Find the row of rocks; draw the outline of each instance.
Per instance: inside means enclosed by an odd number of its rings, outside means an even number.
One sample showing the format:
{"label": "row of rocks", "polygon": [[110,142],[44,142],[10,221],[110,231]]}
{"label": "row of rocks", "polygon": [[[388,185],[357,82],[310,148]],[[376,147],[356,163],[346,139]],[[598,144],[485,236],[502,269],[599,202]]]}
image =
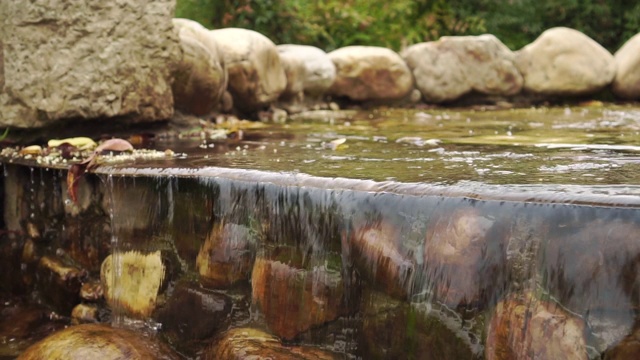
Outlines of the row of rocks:
{"label": "row of rocks", "polygon": [[291,111],[304,108],[309,100],[317,100],[328,96],[358,102],[409,104],[422,100],[429,103],[448,103],[470,94],[494,97],[561,97],[592,94],[609,86],[615,95],[624,99],[640,99],[640,51],[640,36],[633,37],[614,56],[584,34],[568,28],[552,28],[519,51],[513,52],[492,35],[443,38],[410,46],[399,54],[386,48],[365,46],[350,46],[327,53],[315,47],[300,45],[276,45],[263,35],[250,30],[233,28],[209,30],[190,20],[173,19],[174,0],[140,0],[129,3],[105,4],[89,7],[83,4],[68,5],[64,0],[53,0],[44,5],[28,2],[3,2],[0,6],[0,95],[0,127],[38,128],[61,120],[113,118],[133,122],[165,120],[172,117],[175,109],[200,116],[215,111],[235,111],[249,115],[276,103]]}
{"label": "row of rocks", "polygon": [[[640,83],[637,78],[640,59],[634,49],[640,46],[640,36],[634,37],[613,56],[607,50],[585,35],[575,30],[561,27],[547,30],[536,41],[514,53],[493,35],[444,37],[439,40],[412,45],[398,54],[387,48],[367,46],[348,46],[326,54],[318,48],[300,45],[276,45],[261,34],[246,29],[223,29],[209,31],[191,20],[173,19],[179,28],[188,27],[192,38],[205,39],[211,51],[206,57],[217,52],[214,43],[222,44],[219,63],[226,63],[230,78],[228,89],[233,97],[236,109],[246,112],[254,111],[280,99],[290,103],[302,100],[306,94],[343,97],[356,102],[416,102],[422,99],[429,103],[445,103],[455,101],[470,93],[508,98],[521,94],[537,97],[554,97],[588,95],[599,91],[610,85],[613,92],[622,99],[640,98]],[[220,88],[213,87],[208,91],[200,91],[200,96],[213,107]],[[199,76],[194,70],[199,67],[194,63],[192,77],[214,75],[217,70],[212,68]],[[199,109],[192,109],[177,100],[176,107],[192,113],[200,113]],[[185,53],[190,43],[181,32]],[[189,94],[198,94],[195,88]]]}

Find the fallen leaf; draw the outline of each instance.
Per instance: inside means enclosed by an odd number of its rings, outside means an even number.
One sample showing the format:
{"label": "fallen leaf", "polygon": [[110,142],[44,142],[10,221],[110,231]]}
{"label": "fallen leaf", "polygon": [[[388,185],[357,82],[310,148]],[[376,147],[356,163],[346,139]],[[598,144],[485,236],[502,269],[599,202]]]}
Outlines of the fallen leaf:
{"label": "fallen leaf", "polygon": [[82,163],[79,164],[73,164],[69,169],[67,175],[67,191],[71,200],[77,205],[77,196],[78,182],[79,180],[85,172],[88,164]]}
{"label": "fallen leaf", "polygon": [[73,137],[75,138],[59,139],[52,139],[48,141],[48,147],[57,147],[65,143],[76,147],[82,150],[90,149],[96,147],[96,143],[90,138],[86,137]]}

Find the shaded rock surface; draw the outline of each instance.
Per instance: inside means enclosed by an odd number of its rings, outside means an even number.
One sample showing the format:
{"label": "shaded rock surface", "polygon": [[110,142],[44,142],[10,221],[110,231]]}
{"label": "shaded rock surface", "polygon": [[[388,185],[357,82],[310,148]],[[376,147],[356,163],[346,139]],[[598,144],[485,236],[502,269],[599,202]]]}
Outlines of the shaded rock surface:
{"label": "shaded rock surface", "polygon": [[616,66],[613,56],[599,44],[579,31],[569,28],[557,27],[545,31],[533,42],[517,52],[516,63],[524,79],[524,90],[533,94],[550,95],[562,95],[566,96],[587,94],[595,92],[603,88],[613,81],[616,71]]}
{"label": "shaded rock surface", "polygon": [[413,76],[403,59],[395,52],[387,48],[368,46],[348,46],[328,53],[336,68],[336,78],[328,93],[333,95],[343,96],[355,101],[382,101],[397,100],[407,95],[413,88]]}
{"label": "shaded rock surface", "polygon": [[57,332],[28,348],[18,359],[24,360],[89,359],[162,359],[171,360],[180,358],[169,349],[158,342],[133,331],[119,328],[113,328],[105,325],[85,324],[70,327]]}
{"label": "shaded rock surface", "polygon": [[288,44],[277,45],[278,52],[282,56],[299,59],[304,65],[303,89],[306,94],[312,96],[319,96],[325,94],[334,82],[336,75],[336,69],[333,62],[326,52],[316,47],[306,45]]}
{"label": "shaded rock surface", "polygon": [[364,296],[362,305],[363,323],[360,334],[360,353],[364,359],[470,359],[478,357],[473,352],[468,340],[458,335],[454,326],[449,326],[433,313],[426,312],[404,302],[398,301],[376,293],[371,293]]}
{"label": "shaded rock surface", "polygon": [[442,102],[455,100],[471,91],[475,91],[481,94],[507,96],[517,94],[522,88],[523,80],[515,64],[515,56],[502,42],[492,35],[477,36],[443,37],[436,41],[417,44],[410,47],[401,53],[414,75],[417,87],[427,102]]}
{"label": "shaded rock surface", "polygon": [[583,360],[588,359],[584,334],[585,324],[581,318],[572,315],[563,310],[556,304],[535,299],[533,294],[527,293],[520,296],[511,296],[497,304],[488,326],[485,353],[486,360],[511,359],[553,359],[557,358]]}
{"label": "shaded rock surface", "polygon": [[180,42],[184,55],[175,72],[175,80],[172,87],[175,104],[175,108],[189,114],[198,115],[205,115],[218,108],[227,85],[227,73],[224,58],[210,32],[198,23],[187,19],[173,19],[173,23],[179,34]]}
{"label": "shaded rock surface", "polygon": [[226,295],[202,289],[192,285],[183,283],[178,285],[167,302],[157,313],[157,319],[162,325],[161,331],[173,346],[179,349],[185,348],[189,350],[191,344],[207,339],[228,326],[232,305],[231,301]]}
{"label": "shaded rock surface", "polygon": [[149,121],[167,119],[173,114],[173,102],[171,90],[171,70],[181,58],[181,51],[171,23],[175,2],[171,0],[143,0],[132,2],[108,2],[90,5],[85,2],[54,1],[43,2],[2,2],[0,12],[5,19],[3,32],[4,64],[4,92],[0,97],[0,126],[23,127],[38,127],[63,119],[74,118],[125,117],[130,121]]}
{"label": "shaded rock surface", "polygon": [[242,112],[253,112],[266,106],[277,99],[284,90],[287,84],[287,80],[275,44],[269,39],[263,35],[251,30],[236,28],[215,29],[210,32],[222,51],[229,76],[229,91],[233,97],[233,103],[236,109]]}
{"label": "shaded rock surface", "polygon": [[228,331],[210,348],[205,351],[203,359],[210,360],[218,359],[241,360],[259,359],[298,360],[306,359],[311,360],[340,359],[345,357],[327,351],[311,347],[299,346],[284,346],[276,337],[258,329],[250,328],[237,328]]}
{"label": "shaded rock surface", "polygon": [[612,89],[615,95],[625,99],[640,99],[640,33],[630,39],[616,52],[614,56],[617,67],[616,75],[612,85]]}

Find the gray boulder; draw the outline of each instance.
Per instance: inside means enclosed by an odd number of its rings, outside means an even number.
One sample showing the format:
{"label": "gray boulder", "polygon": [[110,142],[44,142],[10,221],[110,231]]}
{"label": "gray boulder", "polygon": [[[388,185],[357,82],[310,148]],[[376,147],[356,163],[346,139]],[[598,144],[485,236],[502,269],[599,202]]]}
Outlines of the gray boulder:
{"label": "gray boulder", "polygon": [[347,97],[356,101],[385,101],[402,99],[413,89],[413,77],[410,70],[402,58],[395,52],[387,48],[368,46],[348,46],[334,51],[328,54],[336,67],[336,78],[332,86],[329,90],[330,94]]}
{"label": "gray boulder", "polygon": [[227,73],[223,57],[209,30],[195,21],[184,19],[173,19],[173,23],[179,34],[180,42],[184,55],[174,75],[175,80],[172,86],[175,107],[182,112],[195,115],[205,115],[220,107],[220,103],[227,86]]}
{"label": "gray boulder", "polygon": [[304,65],[305,70],[303,82],[304,89],[304,93],[313,97],[324,95],[334,82],[336,75],[336,69],[333,62],[326,52],[316,47],[306,45],[286,44],[276,46],[279,52],[281,57],[296,58],[300,60]]}
{"label": "gray boulder", "polygon": [[210,31],[222,51],[229,76],[228,90],[232,94],[234,107],[238,110],[244,112],[254,112],[276,101],[287,85],[287,80],[275,45],[270,39],[259,33],[251,30],[236,28],[224,28]]}
{"label": "gray boulder", "polygon": [[173,114],[173,102],[171,88],[171,70],[181,58],[181,51],[171,21],[175,5],[175,0],[141,0],[122,2],[92,2],[90,6],[85,2],[58,0],[43,1],[1,1],[0,6],[1,30],[4,53],[4,89],[0,97],[0,127],[40,127],[62,119],[86,119],[112,117],[122,117],[134,122],[167,119]]}
{"label": "gray boulder", "polygon": [[515,55],[498,39],[492,35],[477,36],[443,37],[437,41],[420,43],[409,47],[402,52],[402,56],[413,73],[417,87],[426,101],[437,103],[455,100],[472,91],[489,95],[502,95],[507,96],[517,94],[522,89],[523,79],[515,65]]}
{"label": "gray boulder", "polygon": [[563,27],[557,27],[545,31],[533,42],[517,52],[516,62],[519,69],[524,78],[524,89],[531,93],[543,95],[582,95],[596,92],[611,83],[616,73],[616,66],[613,56],[599,44],[579,31]]}
{"label": "gray boulder", "polygon": [[302,100],[304,97],[304,90],[306,69],[303,60],[289,53],[285,53],[279,52],[281,63],[285,72],[287,83],[286,87],[280,96],[280,99],[285,100]]}
{"label": "gray boulder", "polygon": [[616,52],[614,56],[617,67],[616,75],[612,85],[612,90],[616,96],[626,99],[640,99],[640,34],[637,34],[629,40]]}

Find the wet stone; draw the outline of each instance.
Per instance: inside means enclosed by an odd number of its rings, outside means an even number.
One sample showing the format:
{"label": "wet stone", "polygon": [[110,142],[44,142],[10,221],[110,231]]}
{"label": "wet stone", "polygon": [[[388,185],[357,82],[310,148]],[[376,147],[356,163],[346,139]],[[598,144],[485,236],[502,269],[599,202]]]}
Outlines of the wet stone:
{"label": "wet stone", "polygon": [[99,359],[128,359],[133,360],[151,359],[166,360],[181,359],[178,355],[156,340],[146,337],[142,334],[122,328],[113,328],[107,325],[89,324],[83,324],[67,328],[57,332],[28,348],[18,359],[25,360]]}
{"label": "wet stone", "polygon": [[301,360],[302,359],[325,360],[334,359],[344,359],[344,355],[337,354],[324,350],[308,346],[286,346],[282,344],[278,338],[261,330],[252,328],[235,328],[225,333],[209,348],[204,353],[202,358],[206,360],[223,359],[245,360],[256,359]]}
{"label": "wet stone", "polygon": [[381,222],[358,227],[351,235],[350,242],[344,244],[361,274],[369,281],[370,285],[398,298],[406,298],[411,285],[412,277],[414,273],[414,266],[410,259],[399,250],[400,232],[391,224]]}
{"label": "wet stone", "polygon": [[99,310],[97,306],[92,304],[77,304],[73,309],[71,313],[72,322],[76,324],[81,323],[93,323],[98,322],[99,318]]}
{"label": "wet stone", "polygon": [[96,301],[103,298],[104,292],[102,284],[99,280],[92,280],[83,283],[80,289],[80,296],[83,300],[90,301]]}
{"label": "wet stone", "polygon": [[607,351],[604,355],[604,360],[615,360],[636,359],[640,358],[640,329],[636,329],[632,332],[620,342]]}
{"label": "wet stone", "polygon": [[[144,254],[134,251],[130,251],[108,256],[103,262],[101,270],[101,280],[106,300],[112,309],[123,310],[126,314],[139,318],[147,318],[155,309],[158,295],[165,276],[165,266],[162,261],[160,251]],[[119,275],[116,283],[114,274],[116,270]]]}
{"label": "wet stone", "polygon": [[362,306],[363,320],[362,329],[359,334],[360,354],[364,359],[470,359],[479,358],[478,354],[474,353],[468,339],[455,332],[460,332],[461,328],[448,325],[433,313],[429,313],[404,302],[399,301],[380,293],[370,293],[363,296]]}
{"label": "wet stone", "polygon": [[88,275],[85,271],[74,266],[67,265],[61,260],[55,257],[45,256],[40,259],[36,272],[37,285],[42,295],[54,308],[62,313],[68,314],[71,310],[79,301],[79,292],[82,282]]}
{"label": "wet stone", "polygon": [[491,259],[487,259],[488,240],[487,236],[495,221],[481,215],[478,210],[471,208],[461,208],[450,213],[446,212],[438,215],[431,219],[428,225],[424,249],[424,258],[427,283],[434,287],[436,300],[440,301],[453,308],[463,305],[478,302],[483,291],[483,281],[493,283],[496,279],[484,279],[482,274],[486,275],[491,264]]}
{"label": "wet stone", "polygon": [[255,262],[252,274],[252,302],[263,315],[270,330],[278,336],[284,339],[293,339],[300,333],[318,325],[334,320],[343,312],[343,301],[344,285],[340,273],[325,266],[315,266],[308,270],[294,267],[281,262],[258,257]]}
{"label": "wet stone", "polygon": [[187,284],[178,284],[164,306],[157,311],[157,320],[162,324],[161,333],[175,347],[187,353],[203,341],[212,337],[222,330],[226,329],[229,324],[232,308],[231,298],[223,294],[200,288],[195,284],[189,283]]}
{"label": "wet stone", "polygon": [[16,298],[9,300],[4,298],[0,298],[1,303],[0,308],[0,358],[14,358],[24,351],[27,347],[66,325],[65,321],[62,321],[51,316],[51,312],[40,306],[26,303],[20,299]]}
{"label": "wet stone", "polygon": [[539,300],[531,292],[520,295],[512,295],[497,304],[487,328],[487,336],[485,350],[485,359],[490,360],[513,359],[559,359],[584,360],[588,359],[585,335],[585,324],[582,319],[565,311],[555,303]]}
{"label": "wet stone", "polygon": [[196,260],[196,266],[202,282],[208,286],[216,288],[221,288],[230,286],[240,281],[248,281],[250,276],[254,258],[254,249],[253,239],[249,228],[241,225],[228,223],[215,225],[201,248]]}

